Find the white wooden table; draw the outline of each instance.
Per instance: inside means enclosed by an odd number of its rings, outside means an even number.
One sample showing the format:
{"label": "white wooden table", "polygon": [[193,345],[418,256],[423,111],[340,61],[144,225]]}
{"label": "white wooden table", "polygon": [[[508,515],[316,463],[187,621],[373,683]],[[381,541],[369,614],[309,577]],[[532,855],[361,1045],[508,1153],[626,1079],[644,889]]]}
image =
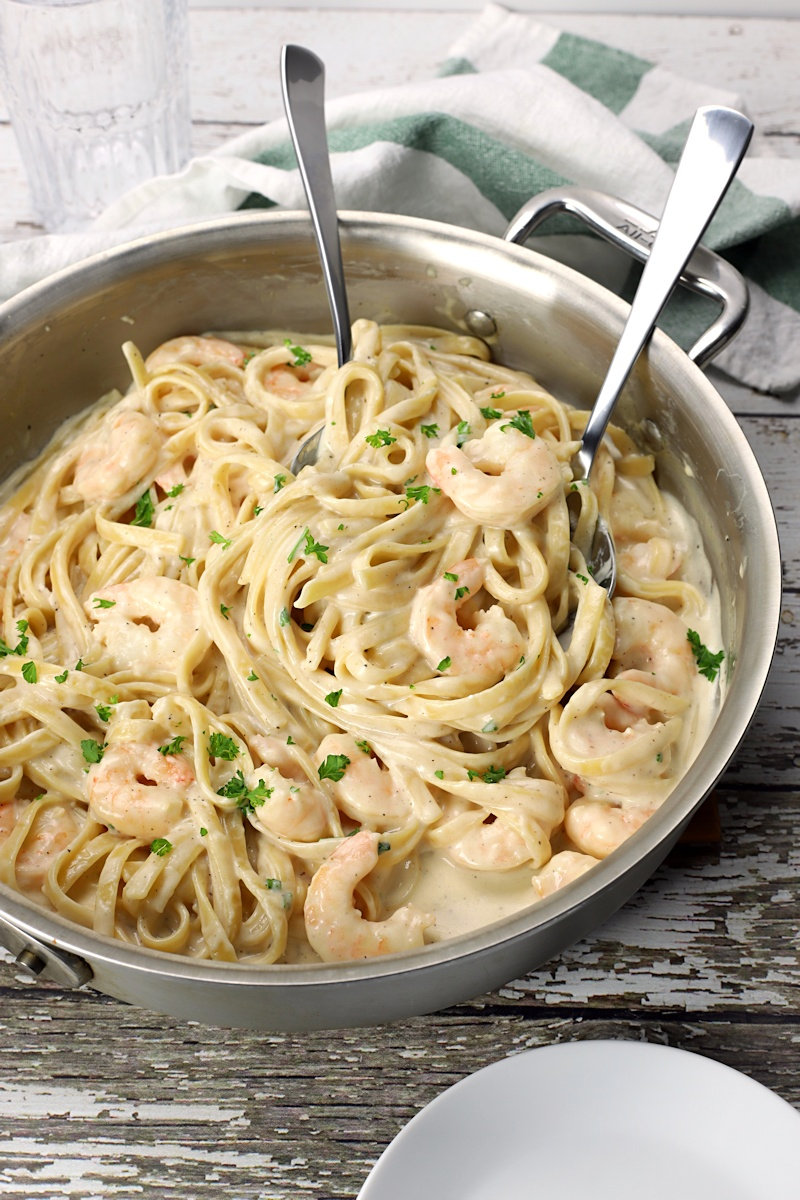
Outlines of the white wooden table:
{"label": "white wooden table", "polygon": [[[373,1161],[411,1116],[452,1083],[488,1063],[520,1050],[567,1039],[609,1037],[653,1040],[697,1051],[745,1071],[800,1108],[800,704],[797,685],[800,614],[800,532],[796,508],[800,397],[772,398],[715,380],[739,418],[772,488],[782,538],[786,586],[778,652],[765,697],[750,733],[717,792],[721,837],[679,847],[633,901],[603,927],[541,970],[446,1012],[381,1028],[304,1036],[219,1031],[138,1011],[91,992],[72,993],[33,982],[10,962],[0,966],[0,1197],[209,1198],[222,1187],[233,1200],[355,1197]],[[282,41],[302,41],[327,60],[329,96],[431,75],[476,9],[447,2],[403,12],[357,1],[348,8],[198,2],[191,13],[195,151],[212,148],[246,127],[280,115],[276,59]],[[741,91],[758,126],[758,138],[778,153],[800,155],[800,22],[784,19],[542,14],[542,19],[655,60],[683,74]],[[33,228],[24,179],[8,124],[0,122],[0,238],[29,236]]]}

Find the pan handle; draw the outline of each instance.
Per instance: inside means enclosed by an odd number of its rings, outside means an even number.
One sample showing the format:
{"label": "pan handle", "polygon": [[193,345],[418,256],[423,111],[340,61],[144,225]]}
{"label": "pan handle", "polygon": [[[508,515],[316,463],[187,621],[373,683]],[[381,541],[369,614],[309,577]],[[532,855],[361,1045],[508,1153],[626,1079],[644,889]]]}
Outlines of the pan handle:
{"label": "pan handle", "polygon": [[[514,217],[504,235],[505,240],[520,244],[549,217],[560,212],[566,212],[578,218],[606,240],[640,261],[647,260],[659,221],[650,214],[628,202],[609,194],[586,188],[564,186],[546,190],[526,202]],[[688,356],[700,367],[705,366],[737,333],[747,315],[749,300],[747,285],[739,272],[716,253],[701,245],[692,254],[679,281],[692,291],[719,301],[722,311],[689,351]]]}

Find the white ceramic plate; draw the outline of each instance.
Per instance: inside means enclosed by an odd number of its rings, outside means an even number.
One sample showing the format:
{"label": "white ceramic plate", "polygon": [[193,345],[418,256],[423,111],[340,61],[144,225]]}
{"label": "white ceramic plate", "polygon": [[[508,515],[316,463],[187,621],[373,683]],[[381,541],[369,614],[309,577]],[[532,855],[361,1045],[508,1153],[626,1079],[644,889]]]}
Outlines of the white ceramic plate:
{"label": "white ceramic plate", "polygon": [[520,1053],[478,1071],[447,1090],[413,1118],[381,1156],[359,1194],[359,1200],[524,1200],[542,1197],[575,1200],[796,1200],[800,1197],[800,1115],[789,1104],[747,1076],[704,1057],[676,1049],[640,1042],[584,1041],[557,1045]]}

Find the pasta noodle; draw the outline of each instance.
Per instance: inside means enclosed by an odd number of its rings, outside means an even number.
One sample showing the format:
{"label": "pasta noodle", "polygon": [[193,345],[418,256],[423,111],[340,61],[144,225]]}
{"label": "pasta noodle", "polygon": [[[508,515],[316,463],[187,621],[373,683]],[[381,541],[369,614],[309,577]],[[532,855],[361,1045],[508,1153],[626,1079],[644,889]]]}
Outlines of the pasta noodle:
{"label": "pasta noodle", "polygon": [[[711,579],[692,521],[654,482],[652,459],[612,427],[588,484],[573,479],[572,464],[586,415],[565,406],[521,372],[494,364],[481,341],[436,329],[357,321],[352,361],[339,368],[331,345],[293,333],[229,333],[173,339],[144,359],[132,343],[124,347],[134,381],[127,395],[112,394],[68,426],[35,464],[9,482],[0,516],[3,639],[0,654],[0,880],[100,934],[175,954],[259,964],[307,959],[344,960],[412,948],[490,921],[560,887],[613,850],[663,802],[689,764],[713,717],[719,659],[704,646],[715,637]],[[599,510],[611,521],[621,572],[614,602],[589,574],[576,544]],[[325,422],[320,460],[294,477],[290,465],[302,439]],[[570,504],[580,505],[578,532],[570,536]]]}

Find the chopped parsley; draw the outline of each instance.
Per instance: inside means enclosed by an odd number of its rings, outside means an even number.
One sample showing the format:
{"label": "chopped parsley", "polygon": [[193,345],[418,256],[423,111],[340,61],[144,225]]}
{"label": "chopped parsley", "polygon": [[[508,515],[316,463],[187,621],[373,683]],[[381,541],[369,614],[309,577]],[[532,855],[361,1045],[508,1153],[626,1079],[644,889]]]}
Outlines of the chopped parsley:
{"label": "chopped parsley", "polygon": [[259,780],[255,788],[248,788],[241,770],[237,770],[233,776],[217,791],[218,795],[235,800],[238,808],[244,813],[252,812],[255,808],[263,805],[272,794],[274,789],[268,788],[264,780]]}
{"label": "chopped parsley", "polygon": [[225,549],[229,548],[232,543],[231,539],[227,538],[216,530],[212,530],[209,535],[210,541],[213,543],[220,545]]}
{"label": "chopped parsley", "polygon": [[504,431],[509,428],[514,428],[531,438],[535,438],[536,434],[533,425],[530,410],[519,410],[512,419],[500,428]]}
{"label": "chopped parsley", "polygon": [[391,843],[384,841],[379,841],[377,844],[377,852],[379,855],[387,852],[391,850]]}
{"label": "chopped parsley", "polygon": [[338,689],[327,694],[324,699],[327,704],[334,708],[338,707],[342,695],[343,689]]}
{"label": "chopped parsley", "polygon": [[113,709],[111,705],[96,704],[95,709],[100,720],[106,722],[110,721],[113,714]]}
{"label": "chopped parsley", "polygon": [[21,668],[21,674],[27,683],[34,684],[38,681],[38,674],[36,664],[32,661],[28,661],[23,664]]}
{"label": "chopped parsley", "polygon": [[469,422],[465,420],[461,420],[458,424],[456,428],[457,437],[456,442],[459,447],[467,440],[471,433]]}
{"label": "chopped parsley", "polygon": [[246,680],[250,682],[257,681],[259,678],[257,674],[251,669],[250,673],[247,675]]}
{"label": "chopped parsley", "polygon": [[188,567],[197,560],[194,557],[179,555],[180,560]]}
{"label": "chopped parsley", "polygon": [[290,623],[290,615],[289,611],[287,607],[283,607],[280,612],[279,617],[279,626],[284,627]]}
{"label": "chopped parsley", "polygon": [[82,658],[79,658],[75,665],[74,670],[79,671],[84,671],[84,664]]}
{"label": "chopped parsley", "polygon": [[465,596],[469,594],[470,590],[466,585],[462,585],[456,589],[454,597],[455,601],[459,601]]}
{"label": "chopped parsley", "polygon": [[687,631],[687,637],[697,664],[698,672],[712,682],[716,679],[721,664],[725,656],[723,651],[711,652],[701,641],[698,633],[691,629]]}
{"label": "chopped parsley", "polygon": [[451,656],[447,656],[438,663],[436,670],[442,672],[448,670],[452,664]]}
{"label": "chopped parsley", "polygon": [[487,420],[498,419],[503,415],[501,410],[486,406],[488,407],[481,407],[480,410],[483,417]]}
{"label": "chopped parsley", "polygon": [[234,739],[224,734],[217,732],[210,734],[208,745],[208,752],[211,757],[231,761],[239,755],[239,749]]}
{"label": "chopped parsley", "polygon": [[70,672],[66,669],[60,674],[55,676],[55,682],[60,684],[65,683],[67,679]]}
{"label": "chopped parsley", "polygon": [[29,640],[27,633],[29,626],[27,620],[22,619],[16,622],[16,626],[19,637],[18,643],[14,648],[10,647],[0,638],[0,658],[5,657],[11,654],[22,655],[27,651]]}
{"label": "chopped parsley", "polygon": [[270,890],[281,890],[283,885],[281,880],[277,878],[272,877],[265,879],[264,883],[266,888]]}
{"label": "chopped parsley", "polygon": [[171,488],[167,493],[167,497],[174,498],[181,494],[185,487],[185,484],[181,483],[178,483]]}
{"label": "chopped parsley", "polygon": [[152,495],[149,489],[140,496],[136,503],[134,517],[130,523],[134,526],[148,528],[152,526],[155,508]]}
{"label": "chopped parsley", "polygon": [[576,578],[582,582],[586,585],[588,585],[589,580],[587,576],[576,572]]}
{"label": "chopped parsley", "polygon": [[304,556],[309,556],[314,555],[323,563],[327,563],[328,559],[326,553],[329,547],[315,541],[307,526],[287,557],[288,564],[292,562],[302,543],[304,543],[302,552]]}
{"label": "chopped parsley", "polygon": [[168,742],[158,747],[158,752],[164,756],[171,755],[176,755],[181,752],[182,744],[187,738],[183,735],[177,735]]}
{"label": "chopped parsley", "polygon": [[321,780],[328,779],[334,782],[338,782],[343,778],[345,771],[351,760],[345,754],[330,754],[325,759],[318,767],[318,776]]}
{"label": "chopped parsley", "polygon": [[102,598],[96,597],[93,602],[95,608],[108,609],[116,605],[116,601]]}
{"label": "chopped parsley", "polygon": [[500,399],[505,397],[505,391],[501,391],[499,392],[494,392],[490,394],[490,399]]}
{"label": "chopped parsley", "polygon": [[88,763],[93,764],[99,763],[102,759],[105,747],[94,739],[83,739],[80,744],[84,760]]}
{"label": "chopped parsley", "polygon": [[208,834],[208,829],[205,827],[200,827],[199,833],[201,837],[206,837]]}
{"label": "chopped parsley", "polygon": [[451,572],[444,572],[443,578],[450,582],[458,583],[458,574]]}
{"label": "chopped parsley", "polygon": [[478,779],[488,784],[493,784],[502,781],[506,776],[507,772],[505,768],[492,765],[483,773],[472,769],[467,769],[468,776],[471,781]]}
{"label": "chopped parsley", "polygon": [[229,618],[230,606],[220,603],[220,612],[224,619],[228,620]]}
{"label": "chopped parsley", "polygon": [[286,474],[277,474],[273,476],[274,484],[273,492],[276,493],[280,491],[284,487],[286,480]]}
{"label": "chopped parsley", "polygon": [[263,511],[263,506],[255,504],[253,508],[253,516],[256,517]]}
{"label": "chopped parsley", "polygon": [[293,366],[303,366],[308,364],[312,359],[311,353],[307,350],[296,344],[292,344],[291,339],[285,338],[284,343],[293,357]]}
{"label": "chopped parsley", "polygon": [[435,423],[430,424],[421,424],[420,429],[421,432],[425,437],[430,439],[439,435],[439,426]]}
{"label": "chopped parsley", "polygon": [[355,743],[359,750],[368,755],[372,754],[371,753],[371,748],[366,740],[356,740]]}
{"label": "chopped parsley", "polygon": [[430,485],[419,485],[413,486],[408,483],[405,487],[405,495],[408,501],[415,500],[420,501],[424,504],[428,504],[431,493],[440,494],[441,489]]}
{"label": "chopped parsley", "polygon": [[444,770],[439,769],[434,772],[436,778],[440,780],[444,780]]}
{"label": "chopped parsley", "polygon": [[168,839],[161,837],[154,839],[150,845],[150,850],[159,857],[163,857],[169,854],[173,848]]}
{"label": "chopped parsley", "polygon": [[379,429],[375,433],[365,436],[365,441],[374,448],[391,445],[397,441],[397,438],[390,433],[389,430]]}
{"label": "chopped parsley", "polygon": [[497,729],[497,723],[491,718],[482,728],[481,732],[486,733],[495,732]]}

